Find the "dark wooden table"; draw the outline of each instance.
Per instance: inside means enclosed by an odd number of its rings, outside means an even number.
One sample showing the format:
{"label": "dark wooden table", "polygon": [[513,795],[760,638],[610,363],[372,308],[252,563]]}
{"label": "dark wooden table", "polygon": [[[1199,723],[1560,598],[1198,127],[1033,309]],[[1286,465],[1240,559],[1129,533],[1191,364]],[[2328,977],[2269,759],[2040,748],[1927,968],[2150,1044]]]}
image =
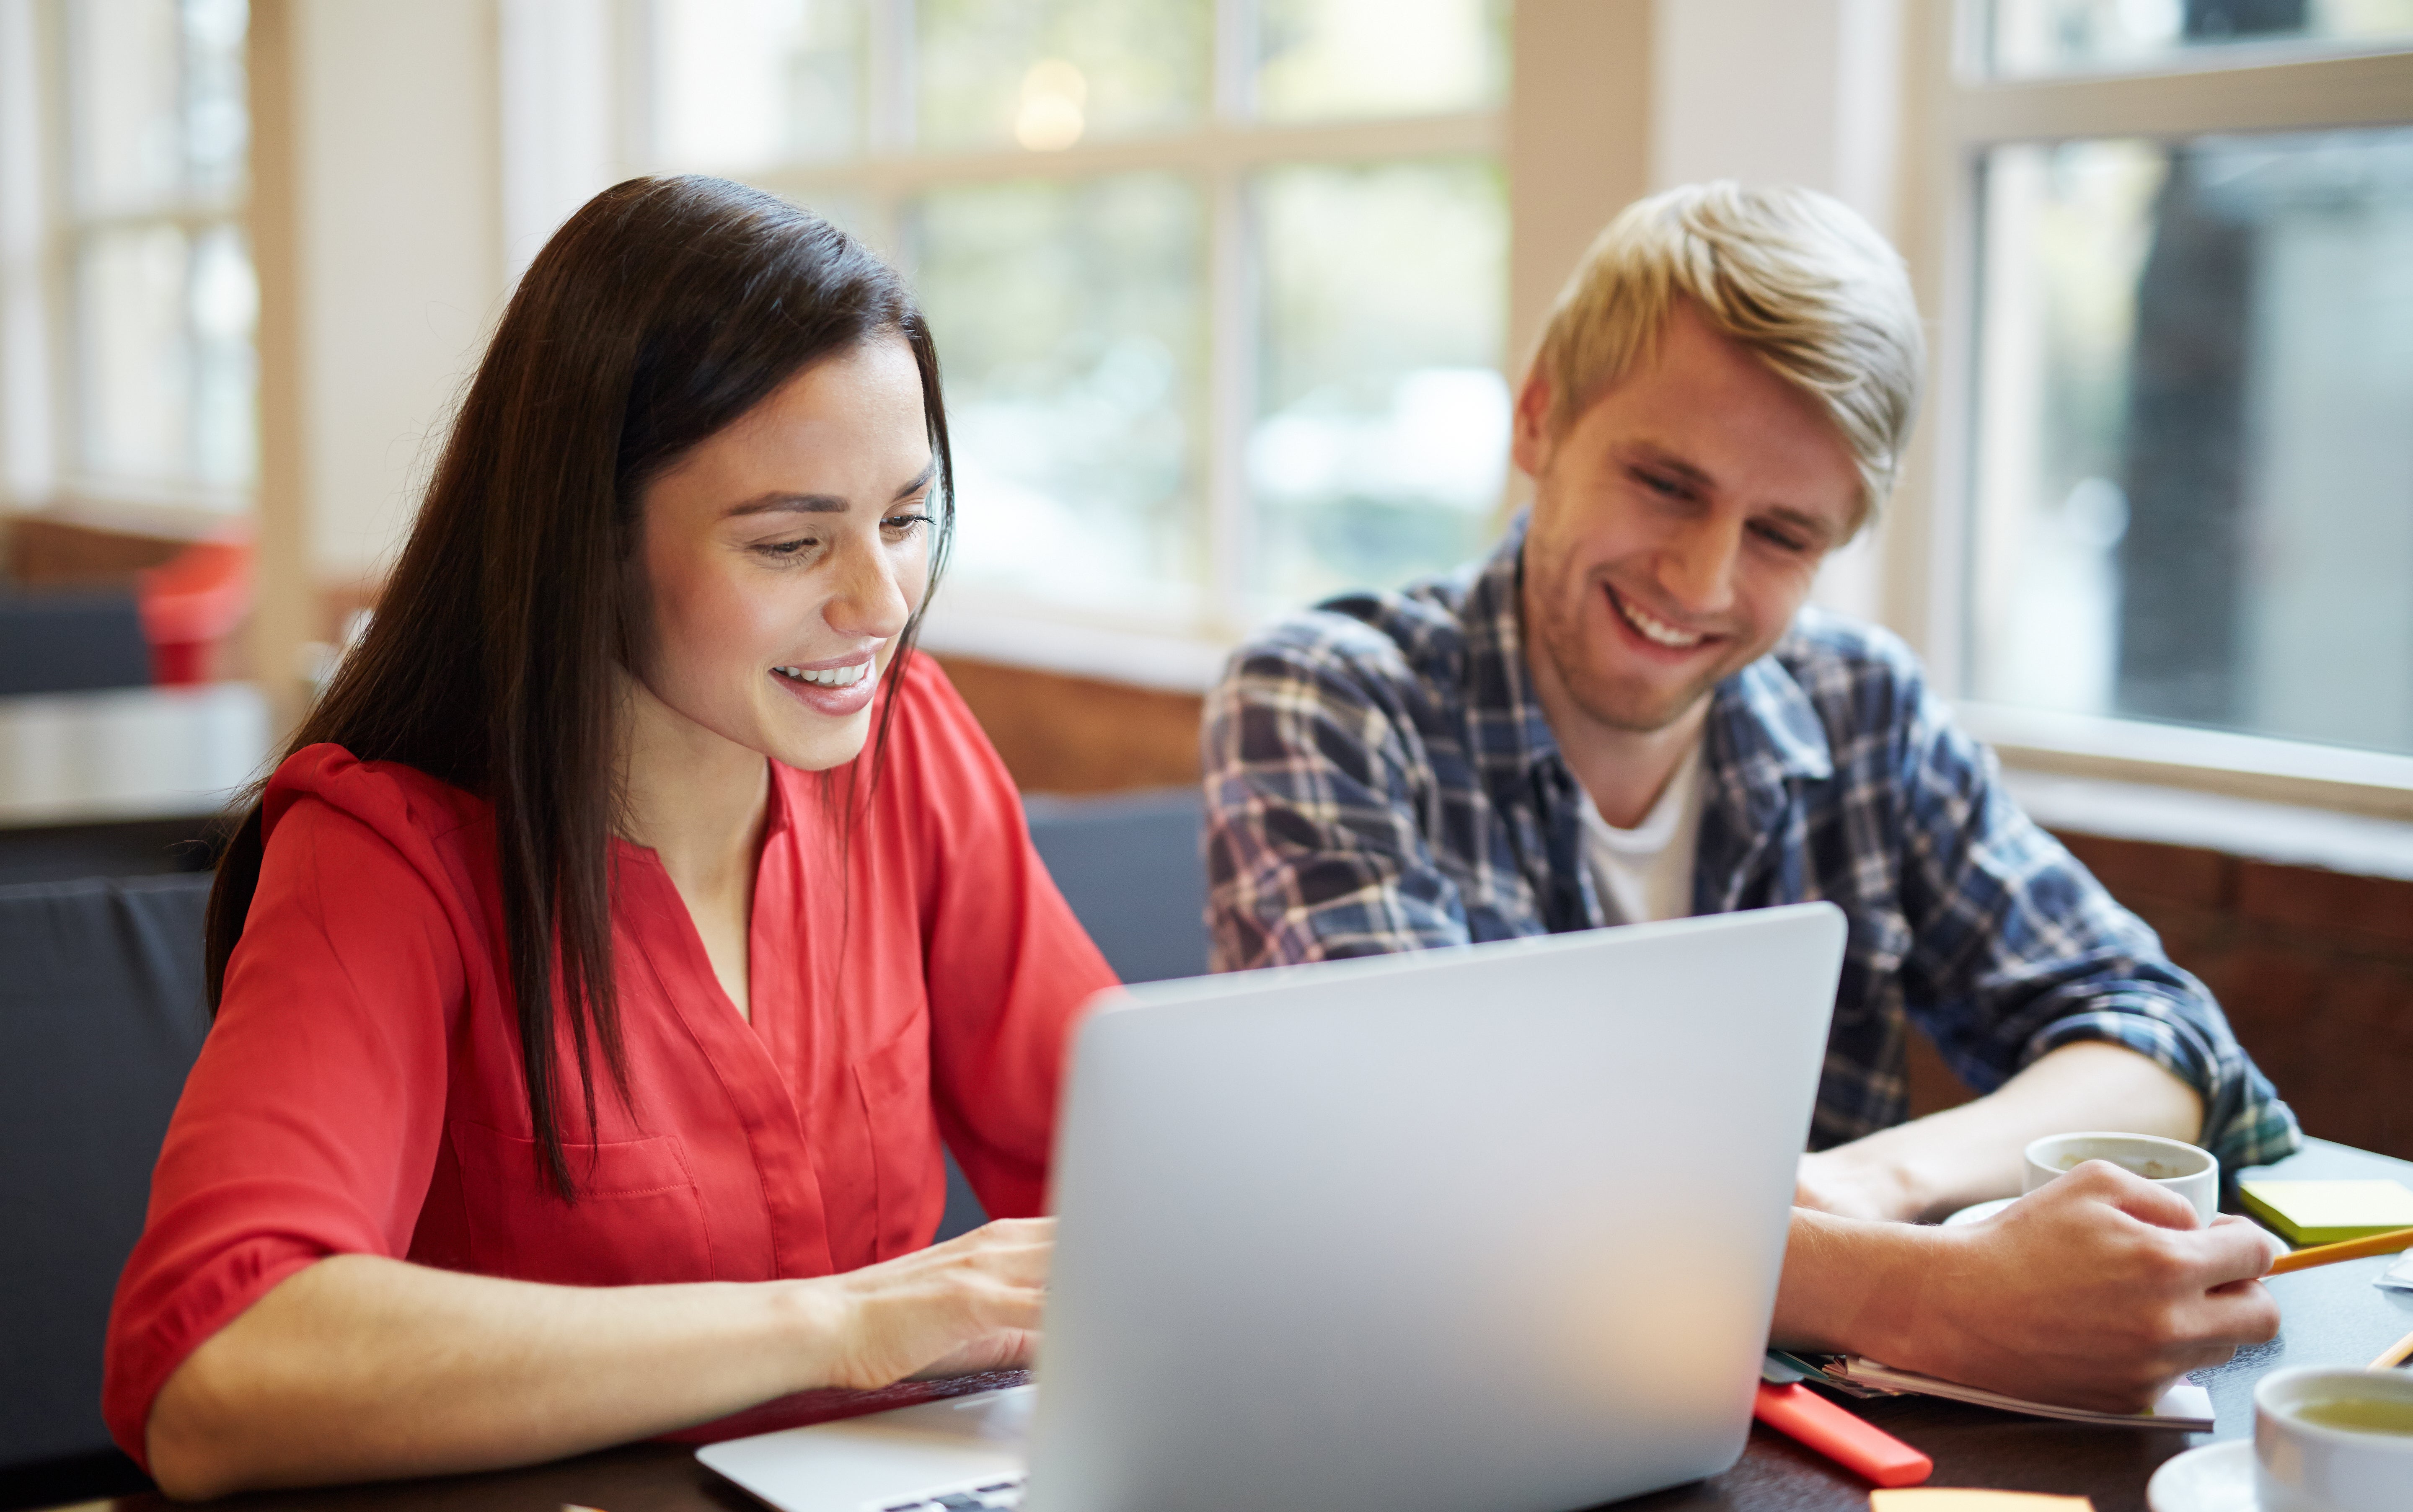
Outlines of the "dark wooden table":
{"label": "dark wooden table", "polygon": [[[1853,1403],[1855,1409],[1935,1459],[1934,1484],[2088,1494],[2098,1512],[2142,1512],[2147,1479],[2162,1461],[2194,1445],[2251,1435],[2251,1386],[2262,1372],[2283,1364],[2362,1365],[2413,1328],[2413,1293],[2375,1288],[2371,1280],[2396,1259],[2389,1256],[2332,1266],[2272,1279],[2285,1318],[2280,1338],[2198,1378],[2211,1388],[2218,1421],[2213,1434],[2196,1434],[2065,1425],[1929,1399],[1904,1398]],[[655,1442],[517,1471],[321,1490],[237,1497],[212,1505],[215,1512],[555,1512],[566,1504],[614,1512],[761,1512],[761,1505],[696,1463],[689,1447]],[[1725,1508],[1769,1512],[1866,1512],[1867,1483],[1756,1424],[1742,1460],[1723,1475],[1618,1505],[1628,1512]],[[2390,1177],[2413,1186],[2413,1164],[2316,1140],[2307,1150],[2269,1171],[2300,1178]],[[880,1401],[902,1402],[1018,1381],[1013,1374],[879,1393]],[[764,1430],[807,1416],[838,1416],[843,1411],[829,1394],[815,1404],[796,1401],[759,1416]],[[160,1512],[176,1505],[154,1494],[91,1505],[119,1512]]]}

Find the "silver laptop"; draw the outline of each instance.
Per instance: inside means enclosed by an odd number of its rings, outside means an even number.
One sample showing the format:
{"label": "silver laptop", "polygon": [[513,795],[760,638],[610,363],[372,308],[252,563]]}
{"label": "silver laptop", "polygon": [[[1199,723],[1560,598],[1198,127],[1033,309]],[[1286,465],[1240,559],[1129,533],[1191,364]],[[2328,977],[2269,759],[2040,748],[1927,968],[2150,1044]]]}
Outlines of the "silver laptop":
{"label": "silver laptop", "polygon": [[1058,1136],[1053,1193],[1059,1222],[1037,1384],[709,1445],[701,1460],[782,1512],[956,1512],[1019,1505],[1032,1512],[1562,1511],[1719,1473],[1744,1445],[1845,938],[1843,913],[1812,904],[1472,948],[1142,986],[1119,992],[1079,1030]]}

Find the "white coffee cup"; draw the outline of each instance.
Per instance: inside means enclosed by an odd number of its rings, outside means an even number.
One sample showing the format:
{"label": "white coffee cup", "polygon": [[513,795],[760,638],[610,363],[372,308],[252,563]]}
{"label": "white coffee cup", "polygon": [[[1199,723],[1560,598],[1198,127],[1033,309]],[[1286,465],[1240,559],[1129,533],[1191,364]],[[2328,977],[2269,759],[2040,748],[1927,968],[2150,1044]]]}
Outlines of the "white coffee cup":
{"label": "white coffee cup", "polygon": [[2258,1382],[2254,1392],[2256,1479],[2258,1512],[2413,1512],[2413,1433],[2358,1430],[2306,1420],[2301,1414],[2309,1404],[2390,1402],[2413,1415],[2413,1371],[2302,1367],[2271,1371]]}
{"label": "white coffee cup", "polygon": [[2022,1193],[2035,1191],[2087,1160],[2104,1160],[2187,1198],[2203,1223],[2209,1223],[2217,1211],[2220,1181],[2218,1159],[2200,1148],[2176,1140],[2150,1135],[2099,1132],[2059,1134],[2036,1140],[2026,1147]]}

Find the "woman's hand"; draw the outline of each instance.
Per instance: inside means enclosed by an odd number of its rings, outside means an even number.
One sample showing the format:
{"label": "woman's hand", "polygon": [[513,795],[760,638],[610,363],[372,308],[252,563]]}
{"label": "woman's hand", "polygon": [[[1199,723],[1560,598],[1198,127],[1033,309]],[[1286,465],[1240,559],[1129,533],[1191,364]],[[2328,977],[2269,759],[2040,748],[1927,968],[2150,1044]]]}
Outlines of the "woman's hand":
{"label": "woman's hand", "polygon": [[556,1286],[451,1272],[373,1255],[334,1255],[290,1275],[202,1344],[170,1375],[154,1403],[147,1432],[151,1470],[172,1497],[200,1500],[241,1490],[480,1470],[552,1459],[703,1422],[793,1392],[831,1386],[873,1387],[910,1376],[1025,1365],[1033,1351],[1052,1246],[1052,1220],[1001,1221],[946,1244],[844,1275],[762,1282],[708,1282],[614,1287]]}
{"label": "woman's hand", "polygon": [[869,1389],[911,1376],[935,1377],[1028,1366],[1034,1353],[1052,1253],[1054,1219],[999,1220],[941,1245],[811,1283],[830,1289],[841,1317],[832,1335],[836,1352],[825,1371],[830,1386]]}

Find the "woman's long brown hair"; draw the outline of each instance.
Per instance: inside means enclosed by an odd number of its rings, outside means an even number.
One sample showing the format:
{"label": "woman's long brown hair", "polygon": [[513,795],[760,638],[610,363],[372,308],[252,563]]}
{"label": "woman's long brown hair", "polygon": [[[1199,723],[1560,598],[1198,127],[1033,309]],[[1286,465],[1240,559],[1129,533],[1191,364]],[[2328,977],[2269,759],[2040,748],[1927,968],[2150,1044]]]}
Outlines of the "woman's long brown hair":
{"label": "woman's long brown hair", "polygon": [[[596,1117],[595,1053],[625,1097],[627,1082],[612,965],[610,843],[617,817],[615,666],[644,635],[643,587],[622,571],[635,544],[644,486],[695,445],[734,422],[807,365],[889,333],[905,339],[920,370],[927,428],[938,467],[930,573],[935,586],[953,530],[953,476],[936,355],[924,320],[897,274],[842,231],[797,206],[727,181],[688,177],[633,179],[596,196],[556,232],[524,276],[465,396],[407,544],[370,624],[286,749],[333,742],[362,761],[400,762],[491,802],[511,986],[532,1121],[549,1183],[574,1201],[557,1101],[556,1012],[567,1012],[588,1128]],[[207,990],[214,1014],[259,878],[264,844],[259,789],[252,791],[217,868],[205,925]],[[868,762],[875,777],[896,687],[921,623],[918,610],[898,641]]]}

